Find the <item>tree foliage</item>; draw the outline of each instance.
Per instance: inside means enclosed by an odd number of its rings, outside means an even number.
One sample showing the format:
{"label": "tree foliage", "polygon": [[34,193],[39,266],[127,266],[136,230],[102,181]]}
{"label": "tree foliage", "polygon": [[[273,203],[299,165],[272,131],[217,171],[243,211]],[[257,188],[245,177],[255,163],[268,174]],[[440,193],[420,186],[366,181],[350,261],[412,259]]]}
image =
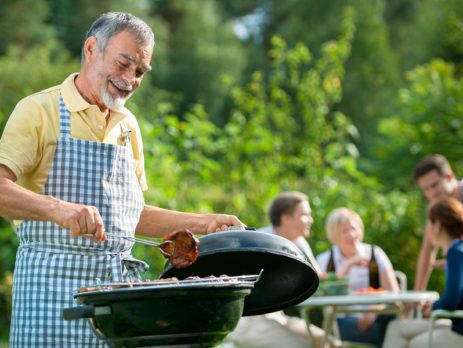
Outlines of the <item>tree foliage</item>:
{"label": "tree foliage", "polygon": [[463,107],[461,103],[463,96],[463,86],[462,79],[455,76],[455,69],[453,64],[439,60],[435,60],[426,65],[418,66],[407,74],[408,85],[399,91],[399,112],[381,121],[379,130],[382,137],[376,148],[376,154],[385,164],[389,162],[390,166],[384,165],[383,177],[393,185],[404,188],[409,185],[409,177],[399,177],[394,173],[399,172],[411,173],[414,165],[425,156],[432,153],[444,153],[458,174],[463,168],[463,161],[458,150],[460,140],[463,135]]}
{"label": "tree foliage", "polygon": [[[389,255],[394,265],[413,279],[426,211],[426,203],[409,176],[414,164],[428,153],[440,152],[448,157],[458,175],[463,165],[457,143],[461,136],[462,102],[461,58],[463,53],[462,4],[460,0],[331,0],[327,1],[225,0],[90,1],[86,0],[3,0],[0,4],[0,130],[17,102],[27,95],[59,83],[70,73],[78,70],[82,40],[90,24],[100,13],[112,10],[129,11],[145,19],[155,30],[156,44],[152,71],[127,105],[139,119],[143,134],[149,186],[145,201],[162,207],[186,211],[223,212],[237,215],[248,225],[257,227],[266,224],[265,207],[281,190],[299,190],[309,194],[315,220],[310,241],[317,254],[328,247],[323,225],[328,212],[340,205],[359,211],[366,225],[365,241],[380,245]],[[0,327],[8,327],[12,272],[17,241],[9,222],[0,219]],[[158,277],[165,262],[154,248],[135,246],[135,254],[153,266],[147,278]],[[430,288],[442,291],[443,273],[434,272]],[[238,23],[247,35],[235,35]]]}

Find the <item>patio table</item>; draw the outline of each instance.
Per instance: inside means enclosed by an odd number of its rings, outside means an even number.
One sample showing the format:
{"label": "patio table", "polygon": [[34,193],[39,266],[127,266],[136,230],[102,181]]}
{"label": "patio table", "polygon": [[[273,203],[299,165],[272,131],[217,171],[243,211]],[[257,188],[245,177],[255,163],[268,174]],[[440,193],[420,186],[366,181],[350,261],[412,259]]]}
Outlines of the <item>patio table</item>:
{"label": "patio table", "polygon": [[[301,315],[306,322],[310,334],[309,326],[310,322],[309,314],[310,310],[318,307],[324,309],[323,327],[325,334],[324,344],[327,348],[329,343],[329,338],[333,331],[333,323],[337,314],[344,313],[379,313],[383,314],[390,313],[394,313],[398,314],[402,317],[406,316],[408,312],[406,305],[408,303],[417,303],[419,308],[426,303],[437,301],[439,297],[439,293],[432,291],[404,291],[397,293],[386,292],[364,293],[360,294],[352,293],[347,295],[331,296],[314,296],[304,301],[297,305]],[[380,308],[377,306],[367,307],[371,305],[385,305]],[[366,306],[361,308],[351,307],[353,306]]]}

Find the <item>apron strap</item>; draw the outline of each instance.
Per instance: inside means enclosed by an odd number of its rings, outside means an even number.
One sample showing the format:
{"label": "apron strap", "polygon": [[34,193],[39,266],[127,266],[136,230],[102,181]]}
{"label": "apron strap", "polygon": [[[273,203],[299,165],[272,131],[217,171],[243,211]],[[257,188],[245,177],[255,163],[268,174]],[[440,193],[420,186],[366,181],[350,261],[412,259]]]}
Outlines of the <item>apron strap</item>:
{"label": "apron strap", "polygon": [[70,113],[63,101],[62,95],[60,94],[59,102],[60,120],[60,136],[68,138],[70,137]]}

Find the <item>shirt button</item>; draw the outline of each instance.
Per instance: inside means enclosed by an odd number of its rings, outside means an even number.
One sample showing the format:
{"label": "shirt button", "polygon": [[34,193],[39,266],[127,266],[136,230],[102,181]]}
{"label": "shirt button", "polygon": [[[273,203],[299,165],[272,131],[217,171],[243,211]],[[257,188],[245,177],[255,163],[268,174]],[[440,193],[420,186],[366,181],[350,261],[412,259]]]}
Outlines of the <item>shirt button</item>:
{"label": "shirt button", "polygon": [[104,125],[100,125],[97,127],[101,130],[105,129],[104,128]]}

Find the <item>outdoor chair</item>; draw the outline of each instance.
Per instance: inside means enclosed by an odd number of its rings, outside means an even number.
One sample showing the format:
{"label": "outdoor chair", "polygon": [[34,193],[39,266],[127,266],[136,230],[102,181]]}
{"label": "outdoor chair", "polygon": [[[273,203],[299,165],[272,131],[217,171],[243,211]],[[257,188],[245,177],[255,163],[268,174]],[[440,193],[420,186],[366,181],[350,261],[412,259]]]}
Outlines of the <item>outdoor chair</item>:
{"label": "outdoor chair", "polygon": [[429,319],[428,327],[429,337],[428,344],[428,348],[432,348],[432,343],[433,331],[435,323],[436,320],[442,318],[462,318],[463,320],[463,310],[447,311],[449,310],[435,310],[431,312],[431,315]]}
{"label": "outdoor chair", "polygon": [[398,270],[394,270],[394,273],[396,278],[398,282],[400,291],[406,291],[407,289],[407,277],[405,273],[403,272]]}

